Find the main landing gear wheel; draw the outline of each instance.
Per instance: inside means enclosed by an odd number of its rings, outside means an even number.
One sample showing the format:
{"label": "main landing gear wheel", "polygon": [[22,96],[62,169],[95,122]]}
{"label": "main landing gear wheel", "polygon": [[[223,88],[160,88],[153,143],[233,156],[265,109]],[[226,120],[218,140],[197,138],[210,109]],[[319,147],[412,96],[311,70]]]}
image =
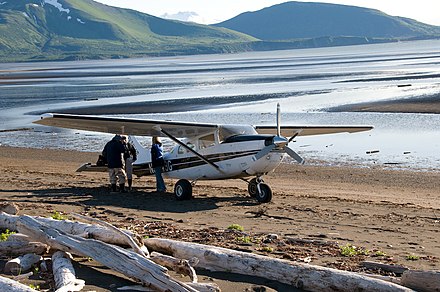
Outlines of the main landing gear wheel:
{"label": "main landing gear wheel", "polygon": [[250,180],[248,184],[248,192],[251,197],[255,198],[258,192],[257,183],[257,178],[254,178]]}
{"label": "main landing gear wheel", "polygon": [[192,195],[192,186],[190,182],[188,180],[184,179],[180,179],[175,185],[174,190],[174,194],[177,200],[187,200],[191,199]]}
{"label": "main landing gear wheel", "polygon": [[267,184],[261,183],[259,185],[259,192],[258,189],[255,197],[259,203],[266,203],[271,201],[272,197],[272,191],[270,187]]}

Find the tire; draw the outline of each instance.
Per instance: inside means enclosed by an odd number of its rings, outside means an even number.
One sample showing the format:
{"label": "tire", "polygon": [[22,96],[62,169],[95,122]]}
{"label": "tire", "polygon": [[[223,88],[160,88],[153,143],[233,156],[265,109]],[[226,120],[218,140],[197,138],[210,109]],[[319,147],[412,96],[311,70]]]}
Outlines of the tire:
{"label": "tire", "polygon": [[185,179],[181,179],[175,184],[174,191],[175,198],[178,200],[187,200],[191,199],[192,195],[192,187],[191,183],[187,180]]}
{"label": "tire", "polygon": [[254,198],[256,197],[258,191],[257,184],[257,180],[258,179],[254,178],[250,180],[248,184],[248,192],[251,197]]}
{"label": "tire", "polygon": [[257,191],[256,198],[258,202],[262,203],[266,203],[271,201],[272,197],[272,191],[270,187],[266,184],[262,183],[260,185],[260,192]]}

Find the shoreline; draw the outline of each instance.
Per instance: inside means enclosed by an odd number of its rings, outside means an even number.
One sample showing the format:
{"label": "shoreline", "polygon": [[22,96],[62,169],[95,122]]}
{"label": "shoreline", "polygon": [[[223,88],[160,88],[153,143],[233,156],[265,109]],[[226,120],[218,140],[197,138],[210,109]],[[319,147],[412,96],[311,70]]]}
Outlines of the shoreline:
{"label": "shoreline", "polygon": [[[273,188],[274,196],[270,203],[260,204],[248,196],[246,183],[240,180],[216,181],[199,181],[194,187],[194,198],[187,201],[176,201],[172,192],[175,180],[165,179],[169,192],[161,194],[155,192],[155,182],[153,177],[134,178],[134,191],[126,194],[122,201],[120,194],[109,194],[107,173],[75,173],[76,169],[83,163],[96,161],[98,153],[61,150],[24,148],[0,146],[0,171],[4,174],[0,179],[0,196],[4,202],[14,202],[20,209],[19,215],[27,214],[49,217],[56,212],[66,215],[73,212],[97,218],[123,228],[134,230],[142,236],[172,238],[241,250],[294,261],[311,260],[310,264],[361,272],[378,273],[361,267],[364,260],[404,266],[413,269],[440,270],[440,240],[437,229],[440,218],[440,172],[415,172],[408,170],[389,170],[378,167],[362,168],[287,164],[283,163],[274,171],[263,178]],[[201,278],[219,284],[223,291],[242,291],[260,286],[268,291],[292,291],[287,287],[275,283],[235,275],[231,278],[214,273],[200,272]],[[106,284],[111,283],[123,283],[98,266],[80,275],[86,279],[87,289],[98,291],[115,291]],[[361,247],[371,252],[367,255],[345,257],[339,254],[339,247],[347,244]],[[244,233],[230,233],[226,228],[232,224],[238,224],[244,227]],[[267,243],[262,243],[268,234],[276,234],[280,239]],[[317,243],[286,243],[292,239],[304,240]],[[250,238],[250,243],[243,243],[239,238]],[[333,245],[322,245],[322,242],[333,242]],[[407,260],[412,255],[418,260]],[[81,264],[82,269],[91,264]]]}

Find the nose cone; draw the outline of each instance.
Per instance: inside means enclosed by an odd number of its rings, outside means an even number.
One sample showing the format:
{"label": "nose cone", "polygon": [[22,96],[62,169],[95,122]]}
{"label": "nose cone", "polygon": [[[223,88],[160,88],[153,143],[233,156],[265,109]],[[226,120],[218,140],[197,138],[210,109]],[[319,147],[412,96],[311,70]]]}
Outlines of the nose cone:
{"label": "nose cone", "polygon": [[273,139],[273,144],[278,148],[283,148],[288,144],[288,140],[284,137],[280,136],[275,136]]}

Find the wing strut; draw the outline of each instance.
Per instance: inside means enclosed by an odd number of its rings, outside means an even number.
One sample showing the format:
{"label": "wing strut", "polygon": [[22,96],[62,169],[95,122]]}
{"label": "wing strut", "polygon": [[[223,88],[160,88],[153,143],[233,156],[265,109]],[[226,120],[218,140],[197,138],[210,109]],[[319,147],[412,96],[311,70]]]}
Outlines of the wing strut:
{"label": "wing strut", "polygon": [[160,131],[176,143],[180,145],[186,149],[194,154],[208,164],[216,169],[221,172],[223,172],[218,165],[209,160],[199,153],[187,145],[170,134],[166,131],[162,129],[160,129]]}

